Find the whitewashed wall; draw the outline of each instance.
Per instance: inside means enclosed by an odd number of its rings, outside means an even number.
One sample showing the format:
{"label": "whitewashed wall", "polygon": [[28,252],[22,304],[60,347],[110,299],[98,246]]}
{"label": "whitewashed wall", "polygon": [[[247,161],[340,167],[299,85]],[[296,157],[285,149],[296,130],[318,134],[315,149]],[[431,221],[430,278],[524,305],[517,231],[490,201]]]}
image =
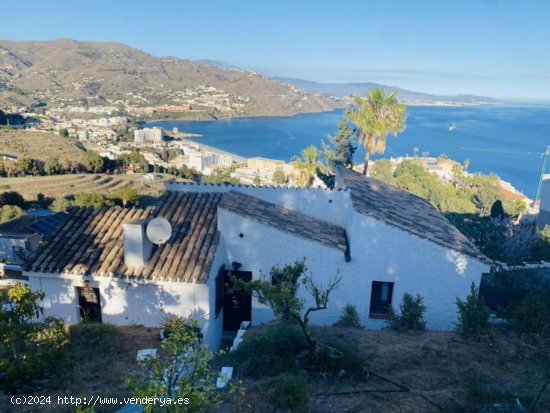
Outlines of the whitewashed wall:
{"label": "whitewashed wall", "polygon": [[[371,328],[385,327],[385,321],[368,319],[372,281],[394,281],[393,304],[397,308],[405,292],[422,295],[428,308],[426,315],[428,328],[436,330],[449,330],[454,328],[456,320],[455,298],[467,295],[471,281],[479,282],[481,273],[488,270],[488,266],[476,260],[363,215],[355,213],[350,228],[351,262],[346,263],[343,252],[306,239],[299,238],[219,208],[218,215],[219,227],[226,245],[228,262],[235,261],[242,263],[241,270],[252,271],[255,280],[262,276],[268,277],[272,266],[293,262],[306,257],[307,268],[321,284],[327,285],[329,279],[339,271],[343,281],[330,297],[329,309],[313,314],[312,323],[329,324],[337,320],[343,307],[348,303],[355,304],[364,324]],[[252,323],[257,325],[268,321],[273,317],[270,310],[253,301]],[[309,298],[302,289],[300,295]],[[244,234],[243,238],[238,237],[240,233]]]}
{"label": "whitewashed wall", "polygon": [[[159,327],[166,314],[174,314],[186,317],[193,314],[200,323],[207,345],[214,350],[218,349],[221,338],[221,318],[211,323],[210,314],[214,314],[214,307],[210,307],[212,303],[211,290],[210,285],[172,282],[152,283],[132,285],[125,281],[115,278],[108,278],[96,277],[90,282],[89,287],[99,288],[102,311],[102,321],[118,325],[142,325],[148,327]],[[41,290],[45,291],[44,308],[44,316],[55,316],[63,318],[68,324],[74,324],[80,321],[80,316],[76,287],[84,285],[81,278],[68,275],[27,273],[32,290]]]}
{"label": "whitewashed wall", "polygon": [[335,190],[313,189],[308,190],[301,188],[271,187],[259,187],[243,185],[235,185],[195,184],[171,182],[165,184],[166,189],[171,191],[192,192],[226,192],[233,190],[300,212],[313,217],[345,227],[349,225],[353,211],[353,207],[350,196],[350,192],[346,190]]}

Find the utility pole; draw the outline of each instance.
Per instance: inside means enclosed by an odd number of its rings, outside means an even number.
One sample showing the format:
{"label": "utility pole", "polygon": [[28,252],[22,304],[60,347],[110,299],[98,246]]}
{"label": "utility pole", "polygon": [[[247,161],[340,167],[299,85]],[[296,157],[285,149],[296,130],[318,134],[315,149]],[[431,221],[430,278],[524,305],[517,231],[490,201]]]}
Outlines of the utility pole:
{"label": "utility pole", "polygon": [[542,186],[544,174],[546,169],[547,161],[547,159],[550,154],[550,146],[547,146],[546,150],[545,151],[542,155],[543,159],[540,176],[538,186],[537,192],[536,196],[535,201],[540,200],[542,190]]}

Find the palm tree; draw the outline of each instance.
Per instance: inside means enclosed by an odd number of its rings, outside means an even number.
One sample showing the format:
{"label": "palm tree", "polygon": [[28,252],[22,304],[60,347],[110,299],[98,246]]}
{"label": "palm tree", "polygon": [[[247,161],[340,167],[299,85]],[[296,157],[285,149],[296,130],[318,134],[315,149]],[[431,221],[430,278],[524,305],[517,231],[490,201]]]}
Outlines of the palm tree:
{"label": "palm tree", "polygon": [[309,189],[311,186],[316,175],[318,169],[321,165],[320,158],[321,154],[317,147],[311,145],[301,150],[301,157],[294,157],[293,161],[293,165],[296,170],[298,170],[298,183]]}
{"label": "palm tree", "polygon": [[348,119],[355,125],[359,143],[363,144],[365,148],[365,156],[362,173],[366,176],[368,164],[371,153],[385,153],[386,139],[388,134],[392,134],[396,136],[405,129],[406,105],[398,103],[396,92],[391,92],[386,94],[382,88],[374,88],[369,91],[366,99],[355,97],[355,101],[356,107],[349,111],[347,114]]}

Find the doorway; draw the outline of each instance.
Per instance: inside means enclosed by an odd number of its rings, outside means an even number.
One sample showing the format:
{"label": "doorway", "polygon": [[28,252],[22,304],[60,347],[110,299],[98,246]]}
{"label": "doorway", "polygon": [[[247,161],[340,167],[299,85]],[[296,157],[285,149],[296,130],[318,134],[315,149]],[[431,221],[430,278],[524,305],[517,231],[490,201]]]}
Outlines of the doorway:
{"label": "doorway", "polygon": [[252,272],[246,271],[232,271],[224,270],[224,290],[223,313],[223,327],[224,331],[235,331],[239,329],[242,321],[251,321],[251,309],[252,299],[251,294],[242,292],[229,293],[232,285],[229,273],[240,280],[248,282],[252,280]]}
{"label": "doorway", "polygon": [[100,295],[98,288],[92,288],[88,286],[83,287],[77,287],[78,304],[79,306],[81,321],[101,322],[102,320],[101,312]]}

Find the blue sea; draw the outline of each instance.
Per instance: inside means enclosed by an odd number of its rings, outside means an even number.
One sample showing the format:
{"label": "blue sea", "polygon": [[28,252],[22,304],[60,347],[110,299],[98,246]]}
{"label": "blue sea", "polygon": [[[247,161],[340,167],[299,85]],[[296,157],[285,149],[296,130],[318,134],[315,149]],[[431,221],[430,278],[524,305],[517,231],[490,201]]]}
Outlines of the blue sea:
{"label": "blue sea", "polygon": [[[550,107],[536,106],[507,106],[460,107],[409,107],[406,130],[396,138],[388,137],[385,157],[412,156],[414,146],[433,157],[443,153],[458,161],[471,160],[470,171],[493,172],[512,184],[531,198],[535,197],[542,164],[542,154],[550,143]],[[283,117],[242,118],[212,121],[191,122],[167,121],[151,122],[147,126],[159,126],[169,129],[176,127],[183,132],[202,134],[196,141],[246,157],[259,156],[276,159],[289,160],[303,148],[311,144],[320,145],[321,141],[337,130],[337,125],[343,115],[343,109],[330,112]],[[356,156],[357,163],[362,160],[365,151],[358,149]],[[456,128],[451,134],[448,127],[454,123]]]}

